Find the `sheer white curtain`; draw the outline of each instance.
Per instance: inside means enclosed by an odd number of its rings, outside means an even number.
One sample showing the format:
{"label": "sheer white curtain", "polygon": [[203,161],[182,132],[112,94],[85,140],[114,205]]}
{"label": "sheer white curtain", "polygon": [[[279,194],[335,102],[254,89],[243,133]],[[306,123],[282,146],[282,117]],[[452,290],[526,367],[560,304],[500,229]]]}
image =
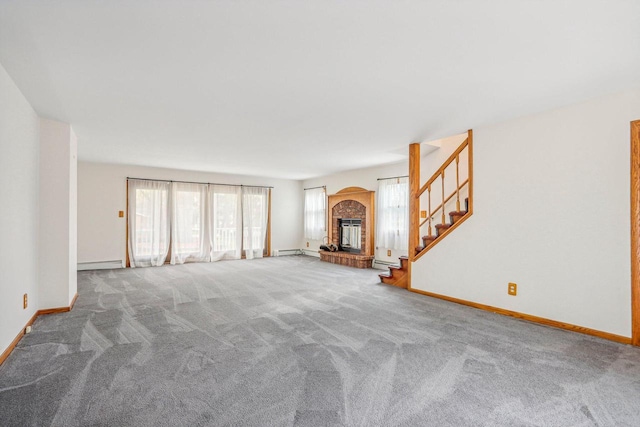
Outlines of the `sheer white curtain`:
{"label": "sheer white curtain", "polygon": [[128,215],[129,241],[128,240],[130,263],[131,267],[157,266],[163,264],[167,258],[170,238],[169,203],[169,190],[170,186],[168,182],[140,180],[129,179],[128,184],[129,211]]}
{"label": "sheer white curtain", "polygon": [[322,240],[326,233],[326,201],[325,188],[315,188],[313,189],[308,189],[304,191],[304,229],[305,239]]}
{"label": "sheer white curtain", "polygon": [[175,182],[171,184],[171,212],[172,216],[171,239],[171,264],[182,264],[186,262],[200,262],[209,260],[209,244],[206,213],[208,184],[183,183]]}
{"label": "sheer white curtain", "polygon": [[266,239],[268,216],[268,209],[269,189],[261,187],[242,187],[242,206],[243,228],[243,248],[247,259],[259,258],[263,257],[263,253],[266,246]]}
{"label": "sheer white curtain", "polygon": [[242,192],[240,186],[211,185],[209,189],[209,206],[211,254],[211,261],[217,261],[223,259],[240,259],[242,247]]}
{"label": "sheer white curtain", "polygon": [[399,250],[408,250],[408,224],[409,220],[408,209],[408,199],[409,195],[408,182],[408,178],[392,178],[394,179],[380,180],[377,197],[377,217],[376,246],[384,248]]}

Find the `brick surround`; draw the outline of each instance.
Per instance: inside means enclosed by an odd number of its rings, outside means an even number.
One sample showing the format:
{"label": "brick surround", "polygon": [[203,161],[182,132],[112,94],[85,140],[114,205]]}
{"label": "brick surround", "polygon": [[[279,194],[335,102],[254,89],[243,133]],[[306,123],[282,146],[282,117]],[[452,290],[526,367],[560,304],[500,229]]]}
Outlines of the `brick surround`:
{"label": "brick surround", "polygon": [[339,246],[339,238],[340,234],[339,227],[339,220],[345,218],[358,219],[362,219],[361,230],[361,243],[360,248],[365,249],[366,233],[366,207],[360,202],[353,200],[345,200],[338,203],[332,208],[332,242],[337,246]]}

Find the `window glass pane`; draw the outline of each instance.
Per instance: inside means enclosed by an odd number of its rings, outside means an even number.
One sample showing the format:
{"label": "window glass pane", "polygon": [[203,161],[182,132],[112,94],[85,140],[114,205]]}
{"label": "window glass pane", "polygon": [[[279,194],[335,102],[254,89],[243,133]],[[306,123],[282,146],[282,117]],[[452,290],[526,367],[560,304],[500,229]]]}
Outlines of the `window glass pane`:
{"label": "window glass pane", "polygon": [[158,182],[138,180],[129,180],[129,257],[132,266],[162,265],[165,261],[168,253],[169,243],[169,214],[168,210],[169,192],[169,184],[165,182]]}
{"label": "window glass pane", "polygon": [[237,212],[238,198],[237,194],[216,193],[213,195],[214,199],[214,209],[213,216],[215,220],[213,226],[213,250],[217,252],[220,251],[235,251],[237,249],[237,238],[236,234],[239,225]]}
{"label": "window glass pane", "polygon": [[182,183],[172,183],[172,238],[171,245],[172,253],[171,264],[180,264],[186,262],[210,260],[209,240],[205,230],[206,196],[208,188],[207,184]]}
{"label": "window glass pane", "polygon": [[383,248],[402,250],[407,250],[408,242],[408,178],[398,178],[390,180],[380,180],[377,198],[376,239],[376,245]]}
{"label": "window glass pane", "polygon": [[304,209],[304,234],[306,239],[320,240],[325,236],[326,230],[326,197],[324,188],[315,188],[311,189],[305,190]]}

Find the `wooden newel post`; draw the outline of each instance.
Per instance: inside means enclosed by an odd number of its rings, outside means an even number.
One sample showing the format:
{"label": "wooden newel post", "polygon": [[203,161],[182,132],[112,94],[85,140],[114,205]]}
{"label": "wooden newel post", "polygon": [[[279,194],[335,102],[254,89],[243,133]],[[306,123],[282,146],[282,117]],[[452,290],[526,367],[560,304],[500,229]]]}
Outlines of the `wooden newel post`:
{"label": "wooden newel post", "polygon": [[428,194],[428,236],[431,237],[432,235],[432,220],[431,199],[431,185],[429,184],[427,188]]}
{"label": "wooden newel post", "polygon": [[459,156],[460,155],[456,156],[456,211],[459,212],[460,210],[460,193],[459,172]]}
{"label": "wooden newel post", "polygon": [[419,194],[420,188],[420,143],[412,143],[409,147],[409,240],[408,256],[410,261],[414,260],[416,253],[416,247],[419,246],[420,240],[419,232],[420,212]]}
{"label": "wooden newel post", "polygon": [[442,194],[441,213],[441,221],[442,225],[444,225],[446,221],[445,210],[445,188],[444,183],[445,177],[445,173],[444,168],[441,173],[441,185],[442,183],[441,190]]}

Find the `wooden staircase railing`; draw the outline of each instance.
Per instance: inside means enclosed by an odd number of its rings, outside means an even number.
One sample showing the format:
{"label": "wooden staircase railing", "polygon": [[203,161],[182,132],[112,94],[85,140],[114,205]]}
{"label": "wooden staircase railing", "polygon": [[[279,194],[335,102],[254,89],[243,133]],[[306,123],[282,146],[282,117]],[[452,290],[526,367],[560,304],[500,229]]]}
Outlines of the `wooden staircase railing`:
{"label": "wooden staircase railing", "polygon": [[[473,137],[472,130],[469,130],[466,138],[424,185],[420,187],[420,143],[411,144],[409,150],[409,217],[409,257],[399,257],[400,264],[389,266],[389,272],[379,274],[381,282],[390,285],[403,288],[411,288],[410,263],[418,259],[469,217],[472,213],[473,200],[472,141]],[[446,169],[455,162],[455,190],[445,197],[445,175]],[[466,149],[467,157],[467,177],[460,183],[460,160]],[[440,204],[432,209],[432,188],[439,185],[441,193]],[[446,220],[447,205],[455,196],[455,211],[449,211],[450,224]],[[421,206],[421,198],[426,193],[426,199],[427,209],[421,211],[426,213],[424,219],[420,222]],[[465,211],[461,210],[461,193],[465,188],[468,195],[464,198],[465,204]],[[420,246],[420,229],[427,224],[427,234],[422,237],[422,242]],[[441,221],[433,227],[437,212]]]}
{"label": "wooden staircase railing", "polygon": [[[420,144],[411,144],[410,149],[409,174],[410,196],[410,221],[409,240],[410,244],[409,253],[410,261],[415,261],[423,255],[445,236],[472,214],[473,199],[472,150],[472,143],[473,133],[470,129],[465,140],[433,174],[424,185],[419,186],[420,178]],[[447,196],[445,190],[445,180],[449,176],[446,172],[455,161],[455,189]],[[466,149],[468,165],[467,164],[468,177],[460,182],[460,160]],[[440,203],[432,209],[432,191],[435,187],[439,187],[440,193]],[[455,210],[449,212],[450,222],[446,220],[447,205],[455,196]],[[461,193],[466,188],[468,194],[465,200],[465,211],[461,210]],[[421,198],[426,193],[426,210],[421,208]],[[420,238],[420,229],[427,224],[427,234]],[[435,217],[439,212],[439,222],[434,227]],[[420,221],[420,212],[426,212],[424,219]],[[435,235],[433,231],[435,227]]]}

